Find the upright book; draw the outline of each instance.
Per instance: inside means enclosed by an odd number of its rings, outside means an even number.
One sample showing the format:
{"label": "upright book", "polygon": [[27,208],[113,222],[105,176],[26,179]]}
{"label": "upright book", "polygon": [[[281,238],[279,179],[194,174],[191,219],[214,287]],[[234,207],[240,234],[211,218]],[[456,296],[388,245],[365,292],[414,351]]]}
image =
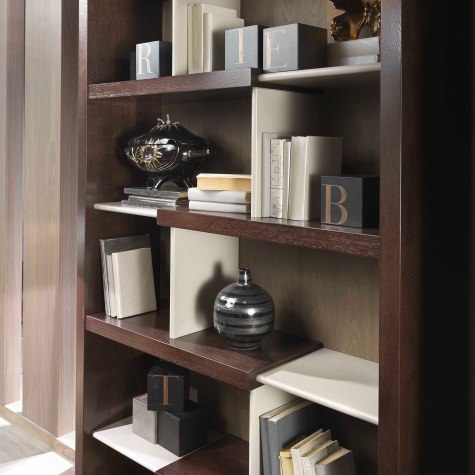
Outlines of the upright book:
{"label": "upright book", "polygon": [[[151,247],[150,237],[148,234],[138,235],[106,239],[100,239],[100,248],[102,268],[105,306],[106,314],[113,316],[117,315],[111,315],[110,293],[114,291],[113,280],[112,274],[110,275],[112,268],[108,266],[107,256],[109,256],[109,261],[111,262],[110,256],[115,252],[119,252],[134,249]],[[114,301],[114,308],[115,306],[115,299]]]}
{"label": "upright book", "polygon": [[356,475],[353,452],[341,446],[337,451],[329,455],[315,464],[316,475]]}
{"label": "upright book", "polygon": [[127,251],[112,253],[112,260],[114,280],[116,309],[117,309],[117,318],[124,318],[156,310],[156,300],[153,273],[151,250],[150,248],[141,248]]}
{"label": "upright book", "polygon": [[279,453],[286,445],[300,436],[310,433],[316,430],[318,426],[318,406],[308,401],[302,401],[302,402],[266,420],[268,434],[271,474],[276,475],[280,475],[279,462]]}
{"label": "upright book", "polygon": [[208,72],[221,70],[225,70],[225,31],[231,29],[244,27],[244,20],[226,15],[211,12],[204,14],[203,29],[203,72]]}
{"label": "upright book", "polygon": [[306,137],[292,137],[291,152],[289,201],[288,219],[295,220],[306,220],[319,219],[321,211],[321,177],[325,175],[337,176],[341,174],[342,152],[342,137],[337,137],[308,136]]}
{"label": "upright book", "polygon": [[204,18],[205,14],[214,13],[226,17],[237,17],[237,11],[234,9],[225,8],[210,4],[189,3],[188,8],[188,73],[190,74],[204,72],[204,56],[203,52],[204,34]]}

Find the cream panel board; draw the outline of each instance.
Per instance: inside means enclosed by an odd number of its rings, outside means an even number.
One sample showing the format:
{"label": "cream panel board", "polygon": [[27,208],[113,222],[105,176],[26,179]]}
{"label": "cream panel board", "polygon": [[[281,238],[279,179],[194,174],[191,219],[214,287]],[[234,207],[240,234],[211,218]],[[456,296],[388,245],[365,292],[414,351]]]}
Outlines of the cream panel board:
{"label": "cream panel board", "polygon": [[170,308],[170,338],[178,338],[213,326],[213,306],[216,295],[223,287],[236,280],[239,263],[239,240],[236,238],[180,229],[172,228],[171,233]]}
{"label": "cream panel board", "polygon": [[253,92],[252,103],[252,197],[251,213],[253,217],[261,217],[261,200],[260,193],[262,178],[262,133],[267,132],[295,135],[317,135],[317,114],[318,100],[317,95],[269,89],[255,88]]}

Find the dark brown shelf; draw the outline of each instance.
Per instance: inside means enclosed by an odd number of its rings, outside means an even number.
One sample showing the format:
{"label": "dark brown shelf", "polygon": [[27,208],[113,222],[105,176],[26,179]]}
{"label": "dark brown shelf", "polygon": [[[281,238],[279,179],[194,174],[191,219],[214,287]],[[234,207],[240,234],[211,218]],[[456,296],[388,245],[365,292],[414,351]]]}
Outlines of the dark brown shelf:
{"label": "dark brown shelf", "polygon": [[170,339],[168,329],[169,315],[167,309],[121,320],[103,314],[87,315],[86,320],[86,330],[143,352],[169,361],[196,372],[245,390],[250,390],[260,385],[256,381],[256,377],[259,373],[320,348],[322,343],[281,332],[275,331],[263,340],[260,350],[236,351],[228,348],[223,337],[218,334],[211,328],[177,339]]}
{"label": "dark brown shelf", "polygon": [[135,80],[89,85],[89,99],[106,99],[126,97],[149,96],[176,96],[190,93],[206,95],[214,94],[218,91],[232,93],[239,91],[248,90],[252,87],[258,85],[259,69],[244,69],[228,70],[177,76],[172,76],[143,80]]}
{"label": "dark brown shelf", "polygon": [[357,255],[379,259],[380,247],[379,229],[356,229],[325,225],[317,221],[294,221],[270,218],[252,218],[247,215],[218,213],[210,213],[173,209],[157,209],[157,223],[161,226],[172,227],[264,241],[323,250],[347,254]]}
{"label": "dark brown shelf", "polygon": [[231,473],[234,475],[248,475],[249,444],[248,443],[234,436],[229,435],[207,446],[155,472],[158,475],[228,475]]}

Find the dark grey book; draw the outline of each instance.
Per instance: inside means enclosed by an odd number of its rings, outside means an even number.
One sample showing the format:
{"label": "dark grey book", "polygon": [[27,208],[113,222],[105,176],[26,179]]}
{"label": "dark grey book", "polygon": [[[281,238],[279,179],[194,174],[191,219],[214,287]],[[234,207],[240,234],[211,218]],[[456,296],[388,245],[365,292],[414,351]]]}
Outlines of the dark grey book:
{"label": "dark grey book", "polygon": [[161,201],[154,201],[132,200],[124,200],[120,203],[124,206],[137,207],[142,207],[155,209],[162,208],[170,208],[178,206],[184,206],[188,205],[188,200],[183,201],[175,200],[169,201],[165,200]]}
{"label": "dark grey book", "polygon": [[319,428],[318,415],[318,405],[314,404],[309,401],[303,401],[266,420],[269,448],[271,471],[271,475],[280,475],[280,468],[279,455],[281,450],[291,442],[303,435],[307,435],[313,432]]}
{"label": "dark grey book", "polygon": [[143,248],[151,248],[149,233],[143,235],[130,236],[107,239],[100,239],[100,247],[103,278],[105,309],[107,315],[111,315],[109,296],[109,284],[108,277],[106,256],[116,252],[119,252]]}
{"label": "dark grey book", "polygon": [[134,187],[124,188],[124,193],[128,195],[134,195],[147,197],[152,198],[186,198],[188,195],[188,190],[184,188],[171,189],[159,190],[151,188],[144,187],[140,187],[132,188]]}

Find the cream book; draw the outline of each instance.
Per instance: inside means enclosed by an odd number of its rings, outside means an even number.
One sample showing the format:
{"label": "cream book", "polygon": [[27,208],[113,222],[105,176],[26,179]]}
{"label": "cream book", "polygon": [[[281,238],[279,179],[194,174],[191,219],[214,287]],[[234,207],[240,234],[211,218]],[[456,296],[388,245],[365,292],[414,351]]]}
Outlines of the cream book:
{"label": "cream book", "polygon": [[225,8],[209,4],[188,4],[188,73],[191,74],[204,72],[204,56],[203,52],[204,34],[204,18],[205,14],[212,13],[218,14],[222,16],[232,17],[237,18],[237,12],[235,9]]}
{"label": "cream book", "polygon": [[341,447],[335,452],[315,464],[316,475],[356,475],[353,452],[345,448]]}
{"label": "cream book", "polygon": [[209,72],[216,71],[225,69],[225,31],[231,29],[244,27],[244,20],[240,18],[234,18],[230,16],[213,13],[205,13],[203,24],[203,72]]}
{"label": "cream book", "polygon": [[188,191],[188,196],[190,201],[196,201],[215,202],[226,203],[247,204],[251,202],[251,192],[245,191],[231,191],[229,190],[225,191],[203,190],[196,188],[190,188]]}
{"label": "cream book", "polygon": [[113,271],[112,254],[105,255],[106,261],[107,275],[109,287],[108,285],[108,295],[110,312],[108,314],[112,317],[117,317],[116,303],[115,294],[115,288]]}
{"label": "cream book", "polygon": [[250,213],[250,204],[228,203],[213,202],[199,201],[189,201],[189,210],[193,211],[206,211],[228,213],[233,213],[246,214]]}
{"label": "cream book", "polygon": [[114,282],[117,318],[124,318],[156,310],[156,302],[151,250],[150,248],[141,248],[112,254],[112,262]]}
{"label": "cream book", "polygon": [[202,173],[197,176],[197,188],[201,190],[212,190],[219,191],[223,190],[240,191],[251,191],[251,175],[231,174],[212,174]]}
{"label": "cream book", "polygon": [[321,445],[314,449],[308,453],[301,457],[303,473],[303,475],[316,475],[316,464],[328,456],[332,454],[338,450],[339,446],[338,441],[328,440]]}
{"label": "cream book", "polygon": [[320,429],[315,432],[311,434],[301,441],[291,447],[291,452],[294,470],[295,475],[302,475],[303,473],[300,457],[308,452],[314,448],[319,444],[330,439],[331,437],[330,431],[323,432],[323,429]]}
{"label": "cream book", "polygon": [[290,177],[289,204],[288,219],[295,220],[305,220],[320,219],[321,207],[321,176],[341,176],[342,150],[342,137],[309,136],[307,137],[292,137],[291,152]]}

